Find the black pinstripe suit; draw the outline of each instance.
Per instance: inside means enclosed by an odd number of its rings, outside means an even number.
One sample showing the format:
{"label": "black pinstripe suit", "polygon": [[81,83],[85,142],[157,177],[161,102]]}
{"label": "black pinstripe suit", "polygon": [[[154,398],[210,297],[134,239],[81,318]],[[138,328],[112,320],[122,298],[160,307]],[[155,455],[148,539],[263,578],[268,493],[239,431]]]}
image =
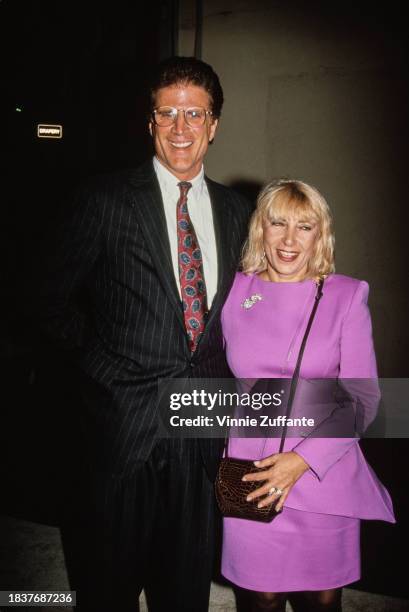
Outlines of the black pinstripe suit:
{"label": "black pinstripe suit", "polygon": [[[220,311],[233,279],[246,230],[250,208],[247,202],[231,190],[206,178],[212,206],[218,257],[218,287],[198,349],[192,357],[188,345],[180,299],[173,270],[166,221],[159,187],[152,161],[138,169],[92,181],[78,196],[75,211],[61,241],[57,266],[54,262],[46,315],[47,332],[65,347],[74,349],[76,366],[79,373],[87,447],[92,464],[93,484],[87,489],[97,488],[92,497],[96,512],[106,514],[90,547],[101,557],[115,557],[114,565],[125,575],[133,563],[139,573],[154,540],[148,538],[144,546],[129,523],[147,523],[147,517],[158,513],[158,509],[146,501],[146,492],[136,495],[145,479],[148,490],[152,489],[152,477],[141,476],[141,466],[153,461],[159,462],[168,452],[173,470],[176,455],[185,467],[190,461],[189,476],[174,474],[174,497],[190,499],[203,497],[198,507],[208,506],[211,488],[194,473],[205,465],[208,475],[214,476],[220,452],[219,440],[183,443],[159,442],[155,437],[157,426],[157,380],[161,377],[224,377],[230,375],[224,356],[220,322]],[[182,583],[191,580],[186,573],[178,588],[184,604],[178,603],[178,609],[199,610],[205,605],[189,603]],[[129,593],[128,602],[139,587],[155,583],[150,569],[143,577],[136,576]],[[137,538],[140,552],[139,561],[130,550],[125,554],[128,539]],[[113,564],[108,569],[99,567],[99,580],[110,582]],[[181,478],[193,482],[182,492],[176,493],[176,485]],[[190,547],[201,549],[197,534],[189,531]],[[112,582],[126,591],[129,581],[117,576]],[[175,527],[182,510],[175,504],[172,522]],[[127,508],[127,519],[118,515],[118,505]],[[103,536],[105,543],[104,553],[96,544]],[[161,539],[167,538],[169,525],[163,526]],[[124,604],[115,605],[117,611],[132,609]],[[185,531],[189,524],[188,512],[184,523],[180,528]],[[161,512],[168,514],[175,499]],[[187,554],[187,564],[198,562]],[[205,536],[206,546],[210,546],[209,533]],[[192,586],[199,597],[200,586]],[[123,540],[120,551],[113,549]],[[191,493],[198,486],[202,492]],[[174,589],[176,580],[174,575],[171,580]],[[155,609],[165,609],[160,602]],[[211,555],[202,549],[201,556]],[[163,483],[159,496],[163,500]]]}

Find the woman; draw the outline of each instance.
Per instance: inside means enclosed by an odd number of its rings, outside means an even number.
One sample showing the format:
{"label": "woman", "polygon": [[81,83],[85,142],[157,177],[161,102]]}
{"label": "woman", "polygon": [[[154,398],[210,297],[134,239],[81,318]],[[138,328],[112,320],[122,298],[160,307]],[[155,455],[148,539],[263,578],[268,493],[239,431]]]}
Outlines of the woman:
{"label": "woman", "polygon": [[[242,262],[243,272],[238,273],[222,313],[222,322],[229,364],[236,378],[288,378],[292,376],[301,343],[316,294],[317,281],[324,279],[323,293],[310,332],[303,357],[300,375],[303,379],[336,378],[373,379],[377,376],[370,317],[367,306],[368,286],[366,282],[334,273],[334,239],[329,208],[324,198],[316,189],[300,181],[281,180],[266,186],[259,196],[257,208],[253,215]],[[282,511],[270,524],[231,518],[224,519],[222,572],[230,581],[247,590],[248,610],[284,610],[286,599],[295,595],[295,610],[341,610],[341,587],[360,578],[359,519],[375,519],[394,522],[391,500],[387,492],[364,459],[356,438],[310,438],[286,438],[283,454],[278,454],[279,439],[269,438],[264,449],[263,460],[255,462],[262,472],[244,477],[248,480],[260,480],[260,486],[247,500],[257,499],[262,506],[278,499],[277,510]],[[259,459],[262,446],[260,439],[230,438],[228,456],[248,459]],[[363,405],[369,399],[361,396]]]}

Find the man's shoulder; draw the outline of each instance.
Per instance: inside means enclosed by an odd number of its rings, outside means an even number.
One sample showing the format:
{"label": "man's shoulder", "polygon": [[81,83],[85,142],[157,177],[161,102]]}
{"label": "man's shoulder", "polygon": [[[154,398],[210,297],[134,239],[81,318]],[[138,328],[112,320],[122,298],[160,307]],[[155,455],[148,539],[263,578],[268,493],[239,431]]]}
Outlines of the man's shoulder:
{"label": "man's shoulder", "polygon": [[245,214],[249,214],[253,211],[254,206],[247,197],[230,187],[213,180],[206,175],[205,178],[208,189],[211,195],[216,194],[223,199],[226,204],[241,208]]}
{"label": "man's shoulder", "polygon": [[131,209],[140,198],[155,186],[155,176],[152,163],[148,162],[137,168],[130,168],[108,173],[95,175],[88,177],[79,184],[68,199],[68,208],[93,211],[93,215],[103,216],[110,211],[117,210],[119,214],[125,209]]}
{"label": "man's shoulder", "polygon": [[209,176],[205,175],[205,180],[207,185],[210,189],[219,191],[219,192],[234,198],[236,198],[241,201],[249,201],[243,195],[234,189],[228,186],[218,182],[210,178]]}
{"label": "man's shoulder", "polygon": [[100,174],[91,176],[84,180],[79,187],[80,191],[86,192],[92,195],[103,195],[111,193],[119,194],[127,191],[131,191],[146,184],[151,182],[155,177],[152,162],[149,161],[136,168],[128,168],[119,170],[109,173]]}

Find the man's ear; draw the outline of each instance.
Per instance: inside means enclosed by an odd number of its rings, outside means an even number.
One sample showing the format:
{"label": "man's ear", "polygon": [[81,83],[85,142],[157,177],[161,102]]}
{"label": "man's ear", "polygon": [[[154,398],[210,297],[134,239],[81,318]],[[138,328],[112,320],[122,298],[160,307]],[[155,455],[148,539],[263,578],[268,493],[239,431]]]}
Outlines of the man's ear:
{"label": "man's ear", "polygon": [[209,133],[209,138],[208,136],[209,143],[212,143],[215,137],[215,136],[217,129],[219,120],[217,119],[218,118],[214,119],[210,126]]}
{"label": "man's ear", "polygon": [[150,121],[148,125],[148,129],[151,136],[152,138],[153,136],[153,125],[151,121]]}

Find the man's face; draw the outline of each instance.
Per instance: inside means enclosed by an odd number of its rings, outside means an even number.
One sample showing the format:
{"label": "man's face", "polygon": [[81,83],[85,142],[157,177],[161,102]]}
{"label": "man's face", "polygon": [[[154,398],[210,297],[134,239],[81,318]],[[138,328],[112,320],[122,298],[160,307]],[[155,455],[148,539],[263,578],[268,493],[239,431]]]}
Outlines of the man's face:
{"label": "man's face", "polygon": [[[180,180],[192,180],[199,172],[208,148],[209,141],[213,140],[217,128],[218,120],[207,114],[205,122],[202,126],[192,127],[186,123],[183,112],[178,112],[174,123],[165,127],[156,125],[152,120],[149,124],[149,129],[154,141],[155,154],[161,163]],[[167,106],[179,109],[196,108],[200,107],[211,111],[211,98],[204,88],[191,84],[179,84],[162,88],[157,91],[155,99],[155,108]]]}

